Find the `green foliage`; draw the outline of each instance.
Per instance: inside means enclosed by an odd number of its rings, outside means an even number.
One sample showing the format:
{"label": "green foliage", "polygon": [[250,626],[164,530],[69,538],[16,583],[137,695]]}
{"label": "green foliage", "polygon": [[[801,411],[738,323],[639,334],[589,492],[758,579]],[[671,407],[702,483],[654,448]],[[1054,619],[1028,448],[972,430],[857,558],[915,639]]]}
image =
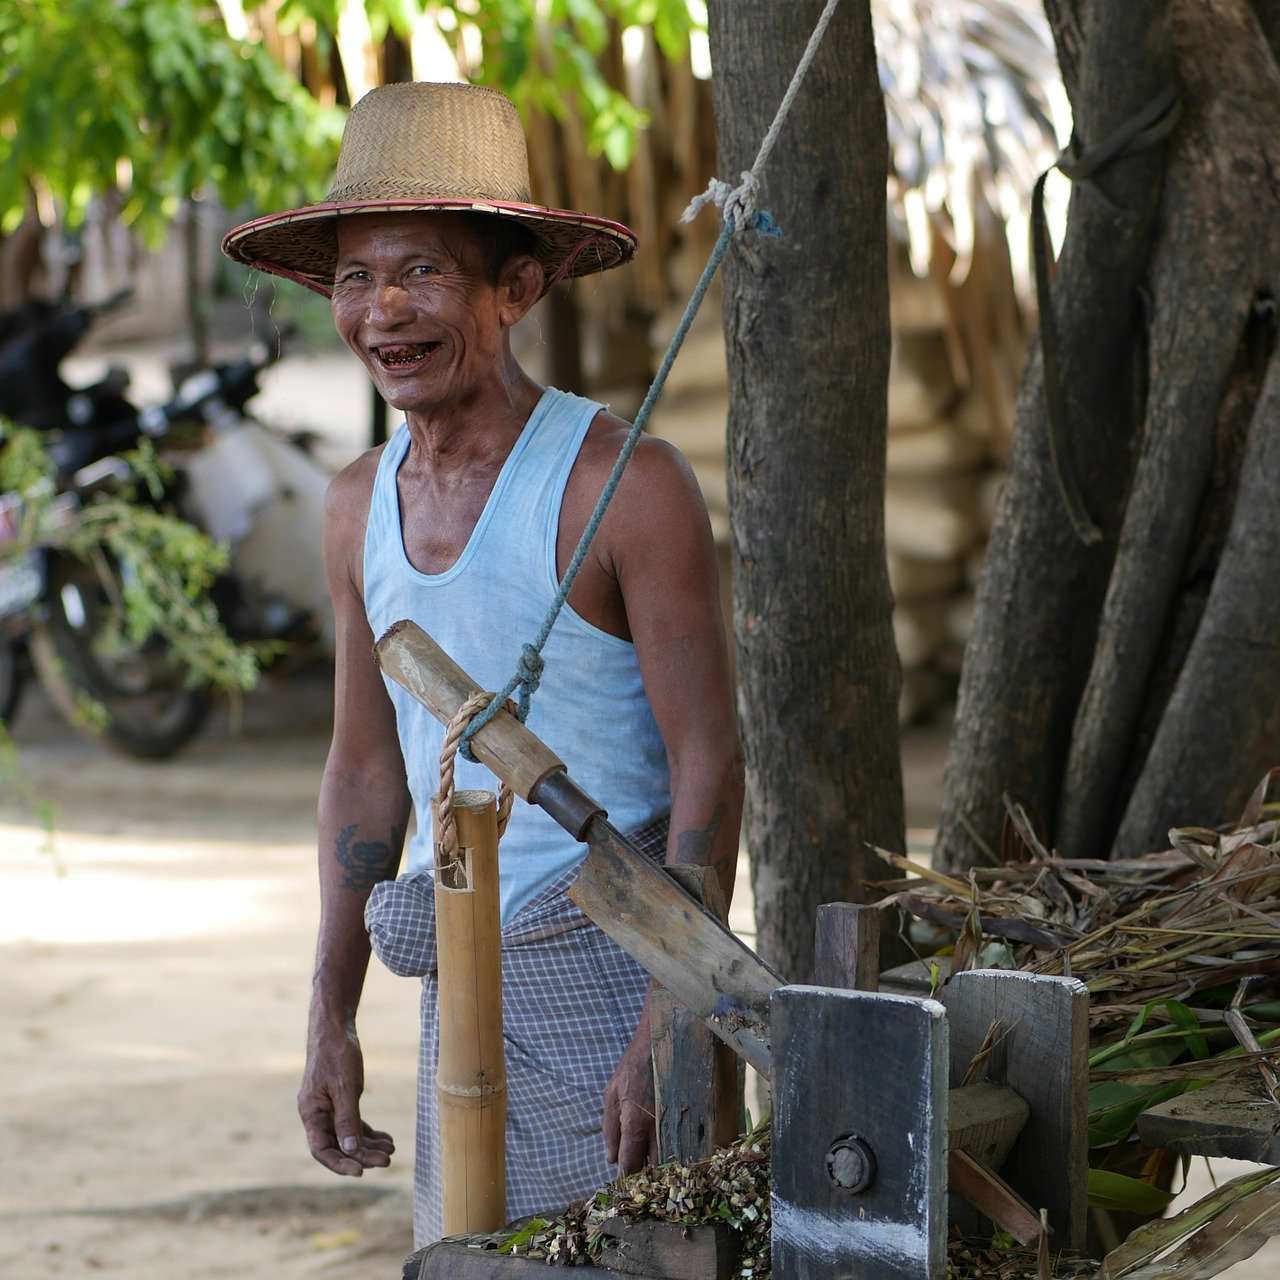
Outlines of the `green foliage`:
{"label": "green foliage", "polygon": [[21,537],[2,546],[0,556],[20,555],[39,545],[66,551],[95,568],[118,598],[96,643],[104,653],[140,647],[156,637],[192,684],[208,684],[233,693],[252,689],[258,680],[260,659],[270,655],[264,648],[237,644],[222,626],[208,591],[227,562],[226,551],[186,521],[134,501],[140,487],[158,495],[166,479],[165,468],[148,441],[125,457],[132,479],[119,491],[100,494],[77,508],[59,499],[50,480],[53,470],[37,433],[0,420],[0,491],[23,494],[23,517]]}
{"label": "green foliage", "polygon": [[[364,0],[373,37],[380,40],[389,29],[406,42],[427,10],[448,11],[454,19],[441,27],[457,53],[461,47],[461,26],[470,23],[480,32],[483,54],[477,81],[504,90],[522,112],[541,111],[561,120],[573,108],[582,119],[590,151],[604,155],[614,168],[625,169],[632,159],[637,132],[648,125],[648,116],[608,81],[599,64],[608,47],[610,24],[651,28],[662,54],[671,59],[685,56],[693,23],[686,0],[472,0]],[[309,18],[329,33],[336,30],[339,0],[285,0],[279,12],[284,23]]]}
{"label": "green foliage", "polygon": [[0,229],[11,230],[22,217],[33,186],[56,199],[69,226],[80,223],[93,196],[123,186],[124,218],[150,237],[157,237],[183,198],[211,188],[225,205],[283,206],[320,196],[331,172],[341,127],[341,112],[323,108],[260,47],[230,38],[215,6],[193,0],[8,0],[0,9],[0,137],[5,138],[0,169]]}

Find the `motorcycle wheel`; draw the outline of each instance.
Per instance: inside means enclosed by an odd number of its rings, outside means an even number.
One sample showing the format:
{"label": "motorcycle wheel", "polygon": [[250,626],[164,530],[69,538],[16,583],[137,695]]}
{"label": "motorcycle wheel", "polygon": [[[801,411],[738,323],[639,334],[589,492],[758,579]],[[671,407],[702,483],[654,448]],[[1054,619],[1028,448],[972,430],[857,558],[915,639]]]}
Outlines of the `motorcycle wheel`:
{"label": "motorcycle wheel", "polygon": [[44,616],[30,634],[30,649],[37,675],[58,710],[73,727],[91,733],[127,755],[148,760],[167,758],[185,746],[202,728],[213,705],[207,689],[188,687],[159,639],[106,654],[97,643],[119,584],[104,580],[100,570],[68,556],[51,555],[48,562]]}
{"label": "motorcycle wheel", "polygon": [[11,725],[19,704],[25,685],[26,674],[23,670],[19,654],[18,645],[8,641],[0,640],[0,724]]}

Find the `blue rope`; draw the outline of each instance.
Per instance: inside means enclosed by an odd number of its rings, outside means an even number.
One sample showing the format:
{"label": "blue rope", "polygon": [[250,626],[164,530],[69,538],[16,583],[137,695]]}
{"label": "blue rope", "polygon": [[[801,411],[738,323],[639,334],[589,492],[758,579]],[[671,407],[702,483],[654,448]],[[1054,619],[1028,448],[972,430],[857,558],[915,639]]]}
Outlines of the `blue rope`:
{"label": "blue rope", "polygon": [[[532,698],[539,686],[545,666],[542,652],[618,487],[627,464],[641,438],[673,364],[687,336],[712,281],[725,256],[737,228],[736,221],[726,217],[720,233],[620,451],[534,641],[523,645],[516,672],[497,696],[473,718],[464,733],[461,748],[466,759],[474,760],[469,740],[496,716],[517,688],[517,718],[523,723],[527,718]],[[749,223],[759,234],[778,238],[782,232],[767,211],[754,214]]]}

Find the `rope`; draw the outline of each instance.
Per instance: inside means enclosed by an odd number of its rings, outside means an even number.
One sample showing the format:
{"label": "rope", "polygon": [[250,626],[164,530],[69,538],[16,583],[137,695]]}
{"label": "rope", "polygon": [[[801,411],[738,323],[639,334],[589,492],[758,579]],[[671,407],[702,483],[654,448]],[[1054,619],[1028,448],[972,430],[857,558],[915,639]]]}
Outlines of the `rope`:
{"label": "rope", "polygon": [[1044,188],[1048,175],[1055,167],[1073,182],[1090,181],[1114,161],[1156,146],[1171,134],[1181,115],[1182,107],[1179,88],[1172,84],[1095,147],[1077,152],[1074,138],[1068,149],[1037,180],[1032,195],[1032,246],[1049,435],[1050,458],[1062,502],[1078,539],[1087,546],[1102,541],[1102,533],[1090,514],[1067,447],[1067,409],[1062,390],[1058,358],[1058,333],[1052,306],[1050,271],[1052,256],[1044,210]]}
{"label": "rope", "polygon": [[704,192],[694,197],[682,215],[681,222],[690,222],[706,204],[713,203],[722,210],[725,220],[737,226],[749,226],[756,215],[755,203],[761,174],[774,148],[802,85],[834,16],[840,0],[827,0],[766,134],[750,169],[742,172],[739,187],[731,188],[726,182],[713,177]]}
{"label": "rope", "polygon": [[750,170],[744,171],[736,189],[713,177],[704,192],[694,198],[681,217],[687,223],[709,202],[722,209],[724,224],[622,446],[535,639],[523,645],[516,672],[489,704],[471,719],[462,732],[461,749],[465,759],[475,760],[470,747],[471,738],[495,717],[499,709],[514,693],[518,699],[515,714],[523,724],[545,668],[542,652],[616,492],[625,469],[646,428],[669,373],[735,234],[750,229],[772,238],[782,234],[769,213],[755,209],[760,173],[774,148],[840,0],[827,0]]}
{"label": "rope", "polygon": [[[456,860],[459,852],[456,824],[453,809],[455,790],[455,760],[466,730],[476,713],[491,705],[503,706],[493,693],[482,692],[473,695],[463,702],[446,727],[440,758],[440,784],[437,798],[438,828],[435,851],[435,864],[437,868]],[[500,781],[497,808],[497,832],[499,841],[505,832],[513,805],[513,793],[504,781]]]}

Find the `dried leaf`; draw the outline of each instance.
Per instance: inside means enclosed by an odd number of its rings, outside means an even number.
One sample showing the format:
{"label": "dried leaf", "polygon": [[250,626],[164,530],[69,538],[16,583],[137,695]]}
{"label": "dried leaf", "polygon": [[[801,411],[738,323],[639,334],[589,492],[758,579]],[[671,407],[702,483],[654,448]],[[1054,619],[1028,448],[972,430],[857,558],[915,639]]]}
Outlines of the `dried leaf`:
{"label": "dried leaf", "polygon": [[[1219,1187],[1173,1218],[1156,1220],[1140,1228],[1106,1257],[1094,1280],[1206,1280],[1252,1254],[1271,1235],[1280,1230],[1280,1167],[1251,1172]],[[1164,1252],[1180,1242],[1186,1242],[1169,1255]]]}

